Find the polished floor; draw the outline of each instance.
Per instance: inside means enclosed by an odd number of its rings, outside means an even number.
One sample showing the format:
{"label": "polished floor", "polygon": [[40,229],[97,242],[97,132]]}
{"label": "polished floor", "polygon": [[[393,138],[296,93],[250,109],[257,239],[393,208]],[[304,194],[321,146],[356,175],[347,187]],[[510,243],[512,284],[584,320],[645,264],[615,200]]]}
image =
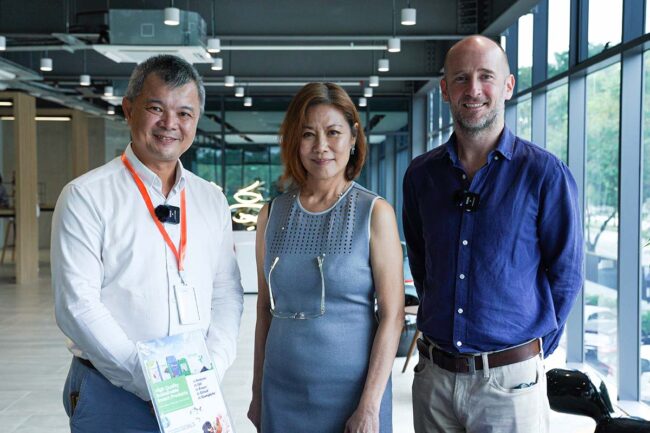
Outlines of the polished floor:
{"label": "polished floor", "polygon": [[[11,265],[0,265],[0,433],[7,433],[44,430],[50,433],[69,432],[68,421],[61,404],[61,392],[71,357],[64,345],[64,337],[56,326],[54,319],[47,252],[41,252],[41,279],[35,284],[19,286],[13,282]],[[240,335],[237,360],[224,379],[223,387],[237,433],[256,433],[246,418],[252,380],[252,365],[255,305],[256,295],[246,295]],[[410,397],[412,372],[400,373],[405,358],[397,358],[393,370],[394,398],[394,433],[413,433]],[[554,413],[552,417],[552,431],[559,433],[582,433],[593,432],[595,423],[586,418],[560,415]]]}

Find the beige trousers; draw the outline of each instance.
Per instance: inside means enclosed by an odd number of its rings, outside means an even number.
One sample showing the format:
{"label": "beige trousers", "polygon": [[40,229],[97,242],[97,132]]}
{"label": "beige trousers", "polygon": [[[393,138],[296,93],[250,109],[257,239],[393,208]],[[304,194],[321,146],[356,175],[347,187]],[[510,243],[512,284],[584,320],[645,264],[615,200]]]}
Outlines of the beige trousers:
{"label": "beige trousers", "polygon": [[422,356],[415,368],[415,374],[412,391],[415,433],[547,433],[549,429],[549,415],[550,409],[546,391],[546,379],[542,357],[539,355],[529,360],[506,366],[476,371],[475,373],[452,373],[437,366],[430,360]]}

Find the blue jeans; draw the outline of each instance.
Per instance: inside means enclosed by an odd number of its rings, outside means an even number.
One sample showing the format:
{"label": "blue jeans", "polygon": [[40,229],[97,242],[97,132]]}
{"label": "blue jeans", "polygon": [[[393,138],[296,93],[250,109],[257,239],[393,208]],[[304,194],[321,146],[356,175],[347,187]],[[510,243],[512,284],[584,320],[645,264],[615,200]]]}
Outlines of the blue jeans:
{"label": "blue jeans", "polygon": [[[148,403],[131,393],[113,385],[96,370],[83,365],[77,358],[73,358],[63,391],[63,402],[66,412],[70,418],[71,433],[91,433],[100,432],[123,433],[160,433],[158,423]],[[73,400],[77,400],[73,411]]]}

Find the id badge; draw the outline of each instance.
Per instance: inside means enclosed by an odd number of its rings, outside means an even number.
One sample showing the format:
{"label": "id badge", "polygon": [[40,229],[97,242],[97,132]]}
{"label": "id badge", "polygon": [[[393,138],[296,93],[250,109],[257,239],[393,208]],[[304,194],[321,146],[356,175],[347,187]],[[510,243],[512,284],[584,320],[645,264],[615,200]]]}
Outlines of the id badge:
{"label": "id badge", "polygon": [[178,284],[174,286],[176,301],[179,317],[180,324],[185,325],[189,325],[197,323],[200,321],[200,317],[197,297],[196,296],[195,288],[185,284]]}

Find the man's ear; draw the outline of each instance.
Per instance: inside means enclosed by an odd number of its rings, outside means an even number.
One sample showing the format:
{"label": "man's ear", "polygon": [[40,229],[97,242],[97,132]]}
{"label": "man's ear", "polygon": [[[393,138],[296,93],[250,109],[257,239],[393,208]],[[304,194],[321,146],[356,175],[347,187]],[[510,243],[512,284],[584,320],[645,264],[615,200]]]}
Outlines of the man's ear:
{"label": "man's ear", "polygon": [[505,100],[510,100],[513,94],[514,89],[515,85],[515,78],[513,74],[508,74],[510,75],[506,78],[505,87]]}
{"label": "man's ear", "polygon": [[123,97],[122,102],[122,106],[125,118],[127,122],[128,123],[131,117],[132,109],[132,104],[130,100],[129,100],[125,97]]}
{"label": "man's ear", "polygon": [[441,94],[444,102],[449,102],[449,96],[447,90],[447,83],[445,77],[441,78],[440,83]]}

